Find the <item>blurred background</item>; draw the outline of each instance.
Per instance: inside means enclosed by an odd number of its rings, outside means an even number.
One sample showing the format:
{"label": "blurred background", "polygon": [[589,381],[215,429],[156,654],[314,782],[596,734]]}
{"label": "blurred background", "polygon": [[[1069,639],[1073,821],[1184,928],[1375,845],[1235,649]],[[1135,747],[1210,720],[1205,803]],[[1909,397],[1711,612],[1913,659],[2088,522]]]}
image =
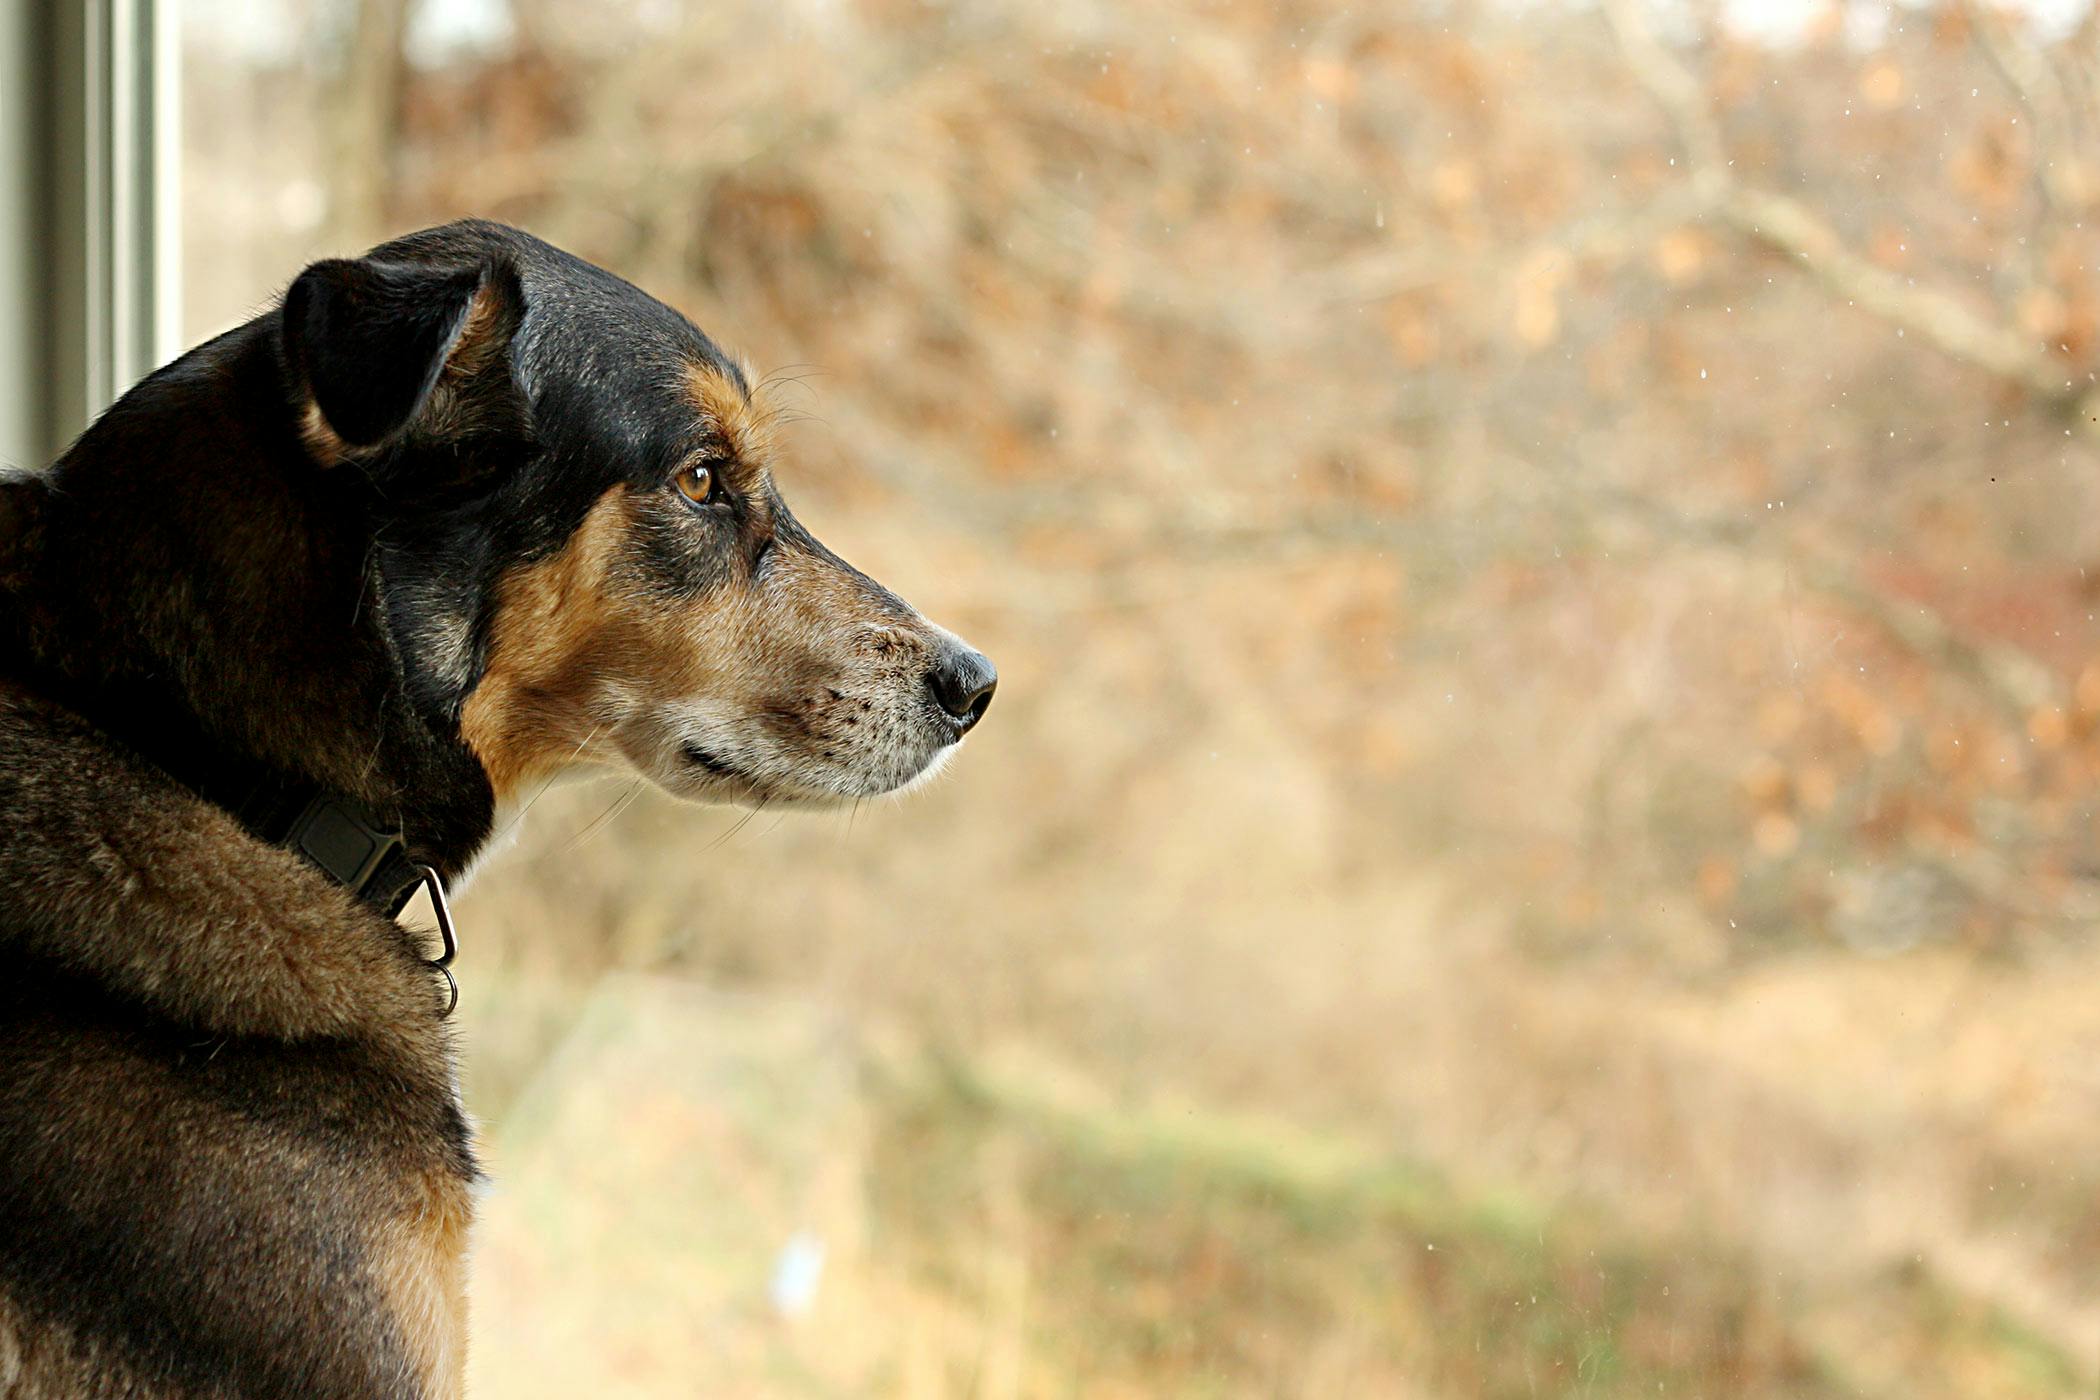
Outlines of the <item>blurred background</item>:
{"label": "blurred background", "polygon": [[484,1396],[2091,1396],[2100,1380],[2100,626],[2100,23],[2087,3],[1197,2],[1132,5],[975,0],[188,0],[182,9],[184,323],[193,342],[261,310],[305,261],[467,213],[514,222],[634,280],[772,373],[796,410],[783,484],[817,534],[998,661],[1000,702],[937,787],[847,816],[682,809],[621,781],[549,792],[461,903],[466,1083],[494,1181],[476,1254],[473,1387]]}

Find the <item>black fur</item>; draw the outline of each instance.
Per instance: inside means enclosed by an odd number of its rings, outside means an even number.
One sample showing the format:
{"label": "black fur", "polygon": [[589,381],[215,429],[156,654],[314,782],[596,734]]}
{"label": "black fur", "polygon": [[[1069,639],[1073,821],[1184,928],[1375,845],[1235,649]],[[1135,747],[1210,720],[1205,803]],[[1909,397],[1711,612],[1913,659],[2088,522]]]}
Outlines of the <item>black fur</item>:
{"label": "black fur", "polygon": [[[696,415],[677,378],[693,362],[742,376],[692,323],[615,278],[514,230],[467,222],[307,269],[275,310],[194,350],[127,393],[46,475],[0,481],[0,941],[0,1395],[412,1396],[425,1393],[373,1283],[370,1232],[423,1177],[463,1184],[473,1171],[434,988],[413,940],[284,852],[263,846],[155,770],[218,761],[318,784],[399,823],[414,856],[456,876],[488,837],[493,805],[489,781],[459,735],[460,710],[482,672],[495,584],[504,571],[555,551],[612,484],[660,487],[692,448]],[[742,547],[732,524],[712,545],[669,535],[647,550],[659,572],[707,588]],[[334,463],[317,458],[310,401],[344,450]]]}

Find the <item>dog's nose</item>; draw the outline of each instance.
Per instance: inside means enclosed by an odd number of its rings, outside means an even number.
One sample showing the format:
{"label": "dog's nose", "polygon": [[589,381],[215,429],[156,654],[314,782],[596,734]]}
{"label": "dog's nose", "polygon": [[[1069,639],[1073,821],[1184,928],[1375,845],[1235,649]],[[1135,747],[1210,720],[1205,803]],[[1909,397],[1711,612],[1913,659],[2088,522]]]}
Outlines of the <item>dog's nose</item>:
{"label": "dog's nose", "polygon": [[960,643],[952,643],[943,647],[928,673],[928,686],[941,709],[956,721],[959,734],[967,731],[981,719],[989,705],[997,682],[996,669],[984,655]]}

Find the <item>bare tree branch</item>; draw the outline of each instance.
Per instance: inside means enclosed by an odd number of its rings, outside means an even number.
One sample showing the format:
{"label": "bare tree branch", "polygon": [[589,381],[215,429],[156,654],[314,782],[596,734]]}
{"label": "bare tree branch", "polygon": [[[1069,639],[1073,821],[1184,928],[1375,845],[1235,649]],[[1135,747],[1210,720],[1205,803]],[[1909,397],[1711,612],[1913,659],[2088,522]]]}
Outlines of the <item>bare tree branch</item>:
{"label": "bare tree branch", "polygon": [[409,15],[409,0],[362,0],[357,6],[330,108],[335,202],[331,222],[354,246],[375,242],[388,232],[387,197],[395,183],[393,165],[400,143],[398,130],[406,71],[404,41]]}
{"label": "bare tree branch", "polygon": [[1939,289],[1921,285],[1854,252],[1828,224],[1796,199],[1732,185],[1720,206],[1721,217],[1740,232],[1796,259],[1805,271],[1845,299],[1920,336],[1947,355],[2013,381],[2045,401],[2074,407],[2082,396],[2062,363],[2038,348],[2026,334],[1975,313],[1962,299]]}
{"label": "bare tree branch", "polygon": [[1893,598],[1863,582],[1852,568],[1837,560],[1803,550],[1778,551],[1770,547],[1757,530],[1740,521],[1695,518],[1681,514],[1649,498],[1628,493],[1609,493],[1589,505],[1630,522],[1658,543],[1727,550],[1749,562],[1784,570],[1795,582],[1869,624],[1890,641],[1939,672],[1955,676],[1970,684],[2016,728],[2024,727],[2036,710],[2064,702],[2064,685],[2047,667],[2026,652],[2006,644],[1969,639],[1935,610],[1916,600]]}
{"label": "bare tree branch", "polygon": [[1689,159],[1693,179],[1718,189],[1730,181],[1723,143],[1700,84],[1654,35],[1638,0],[1605,0],[1603,10],[1616,36],[1630,70],[1667,114]]}
{"label": "bare tree branch", "polygon": [[[1667,189],[1645,205],[1582,217],[1533,243],[1514,259],[1515,266],[1532,265],[1541,254],[1553,253],[1578,260],[1619,261],[1653,244],[1657,239],[1684,225],[1712,216],[1724,191],[1680,184]],[[1299,280],[1309,295],[1330,307],[1352,306],[1389,299],[1438,283],[1479,264],[1451,246],[1433,245],[1377,253],[1302,274]]]}
{"label": "bare tree branch", "polygon": [[2078,144],[2070,101],[2063,83],[2043,54],[2018,31],[2006,16],[1978,0],[1968,0],[1963,8],[1982,53],[2026,112],[2030,128],[2037,187],[2049,212],[2054,216],[2074,215],[2090,204],[2095,194],[2092,176]]}
{"label": "bare tree branch", "polygon": [[1709,195],[1718,217],[1740,233],[1792,258],[1807,274],[1850,303],[1916,334],[1946,355],[2017,384],[2049,407],[2076,416],[2082,432],[2100,434],[2100,390],[2068,373],[2065,365],[2006,320],[1981,315],[1956,294],[1916,283],[1852,250],[1830,224],[1799,200],[1742,185],[1727,162],[1719,128],[1696,80],[1653,34],[1639,0],[1604,0],[1603,8],[1633,74],[1668,116],[1688,159],[1693,187]]}

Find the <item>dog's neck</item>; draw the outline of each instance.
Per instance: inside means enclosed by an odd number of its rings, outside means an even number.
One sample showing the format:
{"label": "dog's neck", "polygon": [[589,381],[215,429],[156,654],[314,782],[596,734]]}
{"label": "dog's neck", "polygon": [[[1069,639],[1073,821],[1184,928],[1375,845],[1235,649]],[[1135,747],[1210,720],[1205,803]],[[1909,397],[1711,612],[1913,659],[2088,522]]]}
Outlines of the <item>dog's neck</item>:
{"label": "dog's neck", "polygon": [[0,666],[80,712],[109,735],[172,769],[216,764],[257,769],[346,798],[399,825],[412,852],[450,878],[464,868],[488,836],[493,804],[486,775],[444,718],[412,703],[389,622],[367,487],[350,466],[318,466],[303,443],[276,345],[274,318],[265,317],[211,342],[149,378],[98,420],[49,473],[0,483]]}

